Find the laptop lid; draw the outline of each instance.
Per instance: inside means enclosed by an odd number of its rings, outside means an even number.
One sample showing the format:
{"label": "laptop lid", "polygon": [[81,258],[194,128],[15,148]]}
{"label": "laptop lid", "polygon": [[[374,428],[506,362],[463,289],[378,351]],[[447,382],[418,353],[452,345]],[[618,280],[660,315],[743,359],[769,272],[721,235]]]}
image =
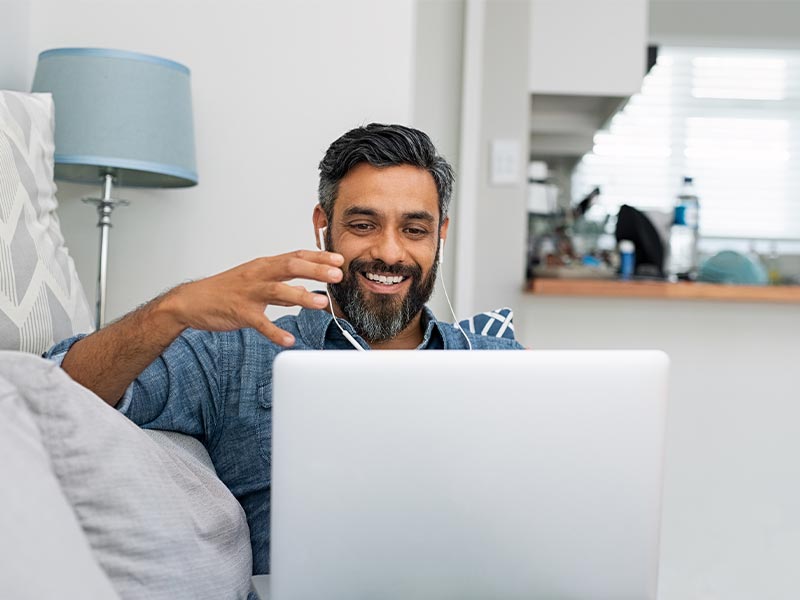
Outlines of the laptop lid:
{"label": "laptop lid", "polygon": [[271,559],[271,599],[546,598],[656,599],[664,428],[669,358],[659,351],[583,351],[311,352],[280,353],[274,365]]}

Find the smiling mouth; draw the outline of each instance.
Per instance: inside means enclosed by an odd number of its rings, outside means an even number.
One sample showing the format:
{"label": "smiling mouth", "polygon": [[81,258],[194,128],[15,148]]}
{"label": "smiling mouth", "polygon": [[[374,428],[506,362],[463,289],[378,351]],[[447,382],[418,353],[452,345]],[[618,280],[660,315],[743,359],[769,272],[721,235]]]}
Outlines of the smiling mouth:
{"label": "smiling mouth", "polygon": [[368,272],[361,272],[361,275],[369,281],[381,285],[385,286],[388,288],[398,285],[404,282],[409,277],[398,275],[390,275]]}

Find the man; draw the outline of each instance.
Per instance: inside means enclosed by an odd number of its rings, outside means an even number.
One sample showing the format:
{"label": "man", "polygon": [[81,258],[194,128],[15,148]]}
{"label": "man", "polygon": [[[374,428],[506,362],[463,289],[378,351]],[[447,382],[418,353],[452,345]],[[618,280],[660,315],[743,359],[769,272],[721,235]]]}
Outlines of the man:
{"label": "man", "polygon": [[[363,349],[466,349],[468,336],[473,348],[521,348],[515,341],[463,333],[451,325],[437,321],[425,305],[434,288],[441,240],[446,239],[449,222],[447,212],[453,185],[453,171],[423,132],[402,126],[373,124],[350,131],[332,143],[320,165],[319,202],[313,213],[314,231],[324,230],[325,251],[299,251],[272,257],[259,258],[212,277],[180,285],[89,337],[78,336],[60,343],[48,352],[70,376],[143,427],[176,431],[197,437],[206,445],[218,474],[244,508],[250,527],[255,574],[269,572],[269,537],[272,361],[285,349],[354,349],[339,326]],[[327,296],[285,283],[298,277],[328,284],[338,325],[327,309]],[[263,314],[268,305],[301,306],[300,314],[271,321]]]}

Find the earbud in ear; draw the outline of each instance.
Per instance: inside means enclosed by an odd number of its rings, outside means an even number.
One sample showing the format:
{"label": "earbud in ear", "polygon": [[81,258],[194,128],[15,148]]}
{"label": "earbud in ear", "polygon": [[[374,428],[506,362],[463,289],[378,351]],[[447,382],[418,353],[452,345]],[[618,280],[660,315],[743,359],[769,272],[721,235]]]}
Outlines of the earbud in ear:
{"label": "earbud in ear", "polygon": [[317,229],[319,246],[322,251],[326,251],[325,240],[325,235],[326,227],[322,227],[322,228]]}
{"label": "earbud in ear", "polygon": [[[439,270],[439,274],[443,291],[449,308],[454,319],[454,325],[461,333],[466,341],[469,350],[473,349],[471,342],[469,338],[462,328],[456,315],[449,297],[445,283],[445,278],[442,270]],[[439,255],[438,262],[439,266],[442,266],[445,241],[444,238],[439,238]]]}

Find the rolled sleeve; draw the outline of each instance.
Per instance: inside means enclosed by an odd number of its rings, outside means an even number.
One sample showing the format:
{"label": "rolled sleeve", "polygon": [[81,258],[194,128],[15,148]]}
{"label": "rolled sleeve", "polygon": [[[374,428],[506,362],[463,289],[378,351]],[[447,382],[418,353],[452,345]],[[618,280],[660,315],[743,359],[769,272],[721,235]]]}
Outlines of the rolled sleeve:
{"label": "rolled sleeve", "polygon": [[[85,337],[88,334],[78,334],[78,335],[58,343],[42,355],[42,357],[53,362],[61,367],[64,359],[74,343]],[[127,415],[127,412],[132,400],[133,394],[133,384],[130,384],[115,408],[122,413]]]}
{"label": "rolled sleeve", "polygon": [[66,356],[67,352],[61,352],[61,353],[45,357],[49,360],[53,362],[60,367],[62,365],[64,357]]}
{"label": "rolled sleeve", "polygon": [[87,336],[89,334],[78,334],[57,343],[42,355],[43,358],[53,361],[60,366],[64,357],[75,343]]}

